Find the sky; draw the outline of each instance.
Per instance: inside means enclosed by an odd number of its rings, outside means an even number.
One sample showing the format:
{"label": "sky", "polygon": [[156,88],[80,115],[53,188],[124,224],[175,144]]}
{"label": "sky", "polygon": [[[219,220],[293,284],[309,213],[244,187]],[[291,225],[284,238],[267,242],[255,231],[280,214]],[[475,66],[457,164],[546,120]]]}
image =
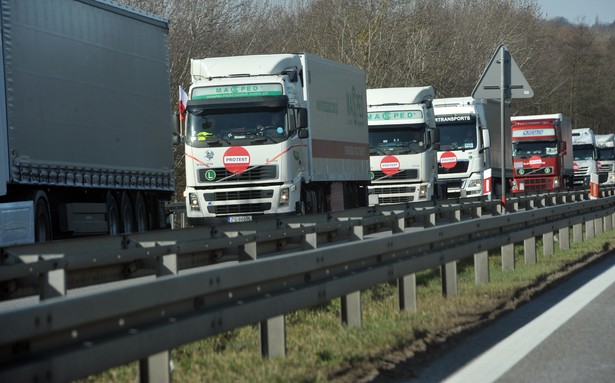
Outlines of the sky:
{"label": "sky", "polygon": [[580,21],[585,24],[593,25],[597,16],[600,23],[607,24],[612,24],[615,20],[615,0],[537,0],[537,3],[541,9],[544,17],[549,19],[559,17],[565,17],[569,22],[576,23]]}

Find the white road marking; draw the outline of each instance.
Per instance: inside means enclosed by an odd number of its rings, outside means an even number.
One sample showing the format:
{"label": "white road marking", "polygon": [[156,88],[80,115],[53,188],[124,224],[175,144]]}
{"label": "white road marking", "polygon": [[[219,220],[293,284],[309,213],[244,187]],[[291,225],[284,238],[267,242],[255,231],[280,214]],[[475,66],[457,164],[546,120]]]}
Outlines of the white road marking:
{"label": "white road marking", "polygon": [[448,383],[485,383],[494,382],[567,321],[615,282],[615,266],[611,266],[608,270],[592,280],[538,317],[475,359],[463,368],[444,381]]}

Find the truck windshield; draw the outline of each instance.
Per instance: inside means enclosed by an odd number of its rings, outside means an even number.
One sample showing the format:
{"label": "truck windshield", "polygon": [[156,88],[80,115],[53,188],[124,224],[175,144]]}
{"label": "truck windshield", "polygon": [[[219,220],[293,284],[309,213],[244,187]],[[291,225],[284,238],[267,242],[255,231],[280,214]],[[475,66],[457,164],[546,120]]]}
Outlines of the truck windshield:
{"label": "truck windshield", "polygon": [[594,160],[595,158],[595,151],[593,146],[591,145],[575,145],[574,144],[573,149],[574,160]]}
{"label": "truck windshield", "polygon": [[538,156],[542,157],[555,156],[558,154],[556,141],[518,141],[513,143],[513,157],[522,158],[528,158],[532,156]]}
{"label": "truck windshield", "polygon": [[193,110],[188,116],[188,126],[187,131],[188,143],[194,146],[203,146],[262,145],[282,142],[288,138],[288,122],[285,108],[251,108],[243,111],[225,109],[219,110]]}
{"label": "truck windshield", "polygon": [[418,124],[414,125],[389,125],[369,126],[370,155],[384,155],[420,153],[425,151],[426,147],[425,140],[425,124]]}
{"label": "truck windshield", "polygon": [[615,160],[615,152],[614,148],[610,147],[611,148],[602,148],[598,149],[598,159],[603,160]]}
{"label": "truck windshield", "polygon": [[437,124],[440,132],[440,150],[444,151],[447,150],[464,150],[475,149],[477,146],[477,128],[475,124]]}

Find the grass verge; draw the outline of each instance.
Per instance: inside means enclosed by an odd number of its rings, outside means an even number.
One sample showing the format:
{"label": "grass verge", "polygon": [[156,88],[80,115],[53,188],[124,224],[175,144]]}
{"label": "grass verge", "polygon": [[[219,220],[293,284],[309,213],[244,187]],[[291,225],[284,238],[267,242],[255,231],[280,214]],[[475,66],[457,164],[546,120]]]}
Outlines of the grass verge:
{"label": "grass verge", "polygon": [[[523,303],[590,263],[611,255],[609,251],[615,247],[613,232],[607,232],[580,243],[571,242],[571,250],[562,251],[557,247],[553,255],[543,256],[541,240],[537,241],[538,262],[533,265],[524,265],[523,244],[515,245],[515,271],[502,271],[500,252],[490,252],[490,283],[482,285],[475,285],[472,257],[458,263],[458,295],[446,298],[442,297],[438,268],[417,273],[417,293],[418,311],[414,313],[399,312],[396,285],[392,283],[378,285],[362,293],[363,324],[361,328],[350,328],[341,324],[339,299],[318,307],[297,311],[286,316],[287,356],[283,358],[262,359],[260,355],[259,332],[258,326],[249,326],[174,349],[171,354],[174,365],[172,380],[176,382],[340,382],[368,382],[378,376],[394,375],[396,366],[403,362],[406,375],[434,358],[444,350],[444,345],[460,341],[463,337]],[[83,382],[117,382],[138,381],[138,363],[132,363],[86,378]]]}

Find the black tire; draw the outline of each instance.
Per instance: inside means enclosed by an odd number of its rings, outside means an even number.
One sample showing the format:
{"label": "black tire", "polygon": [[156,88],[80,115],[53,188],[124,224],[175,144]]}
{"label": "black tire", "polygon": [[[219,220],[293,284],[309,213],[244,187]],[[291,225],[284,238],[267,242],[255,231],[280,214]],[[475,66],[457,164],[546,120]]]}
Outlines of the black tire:
{"label": "black tire", "polygon": [[134,210],[135,228],[137,232],[145,232],[150,230],[148,209],[144,198],[141,192],[137,192],[134,199]]}
{"label": "black tire", "polygon": [[122,231],[120,215],[120,211],[118,205],[117,200],[112,192],[108,192],[106,198],[107,221],[108,227],[108,235],[119,235]]}
{"label": "black tire", "polygon": [[316,192],[313,190],[305,190],[305,197],[304,201],[305,209],[305,214],[313,214],[316,212],[317,206],[317,201]]}
{"label": "black tire", "polygon": [[133,206],[132,202],[128,193],[123,191],[120,198],[120,214],[122,226],[122,233],[131,233],[135,232],[135,222]]}
{"label": "black tire", "polygon": [[323,213],[328,211],[326,196],[326,193],[323,186],[318,189],[318,193],[316,198],[317,200],[317,212],[319,213]]}
{"label": "black tire", "polygon": [[35,242],[46,242],[52,240],[51,219],[48,203],[44,192],[38,191],[33,198],[35,210],[34,215],[34,226]]}

